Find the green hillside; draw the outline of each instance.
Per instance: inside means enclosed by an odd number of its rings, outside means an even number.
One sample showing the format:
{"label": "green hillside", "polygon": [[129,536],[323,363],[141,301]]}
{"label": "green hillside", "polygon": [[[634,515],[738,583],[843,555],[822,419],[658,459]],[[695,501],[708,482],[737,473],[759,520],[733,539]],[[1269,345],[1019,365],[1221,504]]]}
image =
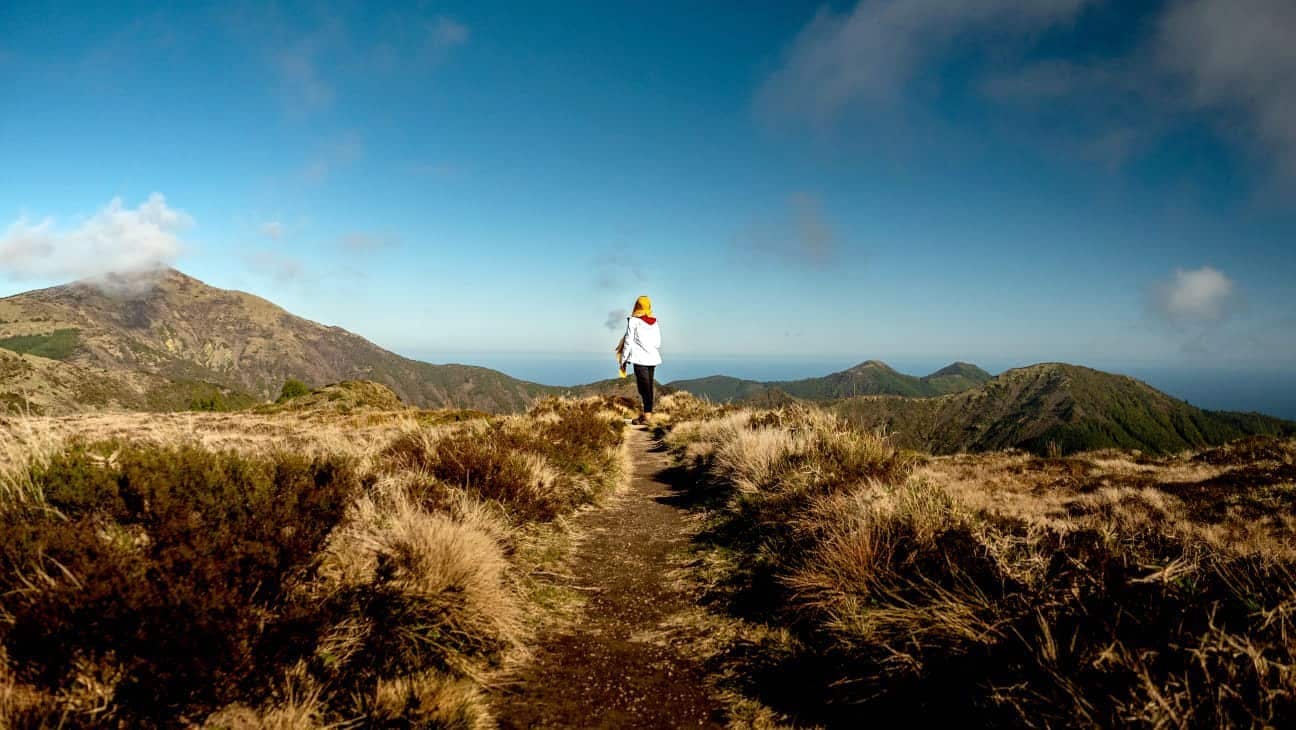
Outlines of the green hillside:
{"label": "green hillside", "polygon": [[1246,435],[1296,435],[1296,423],[1261,415],[1206,411],[1171,397],[1135,379],[1072,365],[1049,363],[1011,370],[973,390],[937,398],[860,397],[840,400],[829,407],[858,426],[887,429],[901,445],[939,454],[1017,448],[1043,454],[1053,447],[1065,453],[1105,448],[1136,449],[1152,453],[1167,453],[1223,443]]}
{"label": "green hillside", "polygon": [[721,375],[671,382],[671,386],[717,402],[737,402],[760,405],[796,399],[823,401],[866,395],[896,395],[914,397],[932,397],[974,388],[991,379],[991,375],[975,365],[957,362],[926,376],[918,377],[900,373],[882,361],[870,360],[843,371],[825,376],[795,380],[766,382],[740,379]]}

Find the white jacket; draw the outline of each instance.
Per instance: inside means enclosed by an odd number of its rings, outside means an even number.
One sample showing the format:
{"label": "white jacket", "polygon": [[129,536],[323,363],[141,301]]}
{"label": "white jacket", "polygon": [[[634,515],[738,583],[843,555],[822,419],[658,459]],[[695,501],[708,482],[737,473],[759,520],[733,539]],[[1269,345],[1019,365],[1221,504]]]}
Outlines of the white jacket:
{"label": "white jacket", "polygon": [[659,325],[655,323],[650,325],[638,317],[629,317],[627,327],[622,354],[622,365],[635,364],[650,366],[660,365],[662,361],[659,351],[661,341]]}

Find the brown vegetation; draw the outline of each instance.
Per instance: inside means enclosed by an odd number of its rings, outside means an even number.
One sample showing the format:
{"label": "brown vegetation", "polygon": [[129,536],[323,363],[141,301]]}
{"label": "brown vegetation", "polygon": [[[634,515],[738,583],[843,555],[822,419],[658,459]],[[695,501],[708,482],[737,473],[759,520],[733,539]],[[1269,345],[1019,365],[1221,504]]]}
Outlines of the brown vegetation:
{"label": "brown vegetation", "polygon": [[855,727],[882,716],[961,726],[1282,726],[1296,719],[1296,560],[1292,553],[1294,442],[1254,439],[1203,453],[1151,459],[1132,452],[1107,451],[1054,459],[1015,453],[933,458],[895,449],[884,436],[853,429],[819,411],[801,409],[713,414],[679,396],[671,405],[692,410],[700,420],[677,420],[665,440],[698,476],[692,501],[710,517],[699,539],[710,606],[750,626],[717,652],[717,666],[738,692],[765,705],[763,712],[799,724]]}
{"label": "brown vegetation", "polygon": [[175,726],[308,728],[347,724],[478,727],[491,724],[480,690],[502,664],[522,650],[529,550],[539,525],[595,500],[619,478],[623,414],[608,400],[544,401],[526,415],[489,420],[406,410],[351,413],[108,415],[55,419],[29,417],[0,420],[0,706],[0,727]]}

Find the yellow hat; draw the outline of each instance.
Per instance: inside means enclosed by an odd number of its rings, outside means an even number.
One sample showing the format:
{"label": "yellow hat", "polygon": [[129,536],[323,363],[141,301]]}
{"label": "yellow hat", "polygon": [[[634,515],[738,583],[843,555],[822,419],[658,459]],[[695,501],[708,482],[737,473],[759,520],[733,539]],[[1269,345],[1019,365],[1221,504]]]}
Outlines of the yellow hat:
{"label": "yellow hat", "polygon": [[637,297],[631,316],[636,317],[641,317],[643,316],[652,317],[652,306],[650,298],[645,295]]}

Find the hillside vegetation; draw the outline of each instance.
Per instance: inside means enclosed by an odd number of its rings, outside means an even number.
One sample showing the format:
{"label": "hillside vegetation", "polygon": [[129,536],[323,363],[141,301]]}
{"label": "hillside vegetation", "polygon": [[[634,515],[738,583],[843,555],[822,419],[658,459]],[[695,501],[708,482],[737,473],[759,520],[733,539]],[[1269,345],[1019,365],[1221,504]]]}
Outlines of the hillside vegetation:
{"label": "hillside vegetation", "polygon": [[522,652],[540,590],[530,576],[563,550],[564,517],[608,491],[621,477],[624,412],[603,399],[541,401],[525,416],[432,421],[409,409],[328,409],[329,398],[339,393],[381,406],[399,404],[383,386],[345,383],[299,397],[322,402],[281,412],[0,418],[0,684],[0,727],[207,727],[211,728],[490,727],[481,688],[495,672]]}
{"label": "hillside vegetation", "polygon": [[1138,449],[1151,453],[1167,453],[1216,445],[1249,435],[1296,435],[1296,424],[1262,415],[1204,411],[1131,378],[1065,364],[1044,364],[1009,371],[972,390],[932,399],[866,397],[846,399],[830,405],[832,411],[864,429],[885,429],[897,445],[938,454],[1018,448],[1038,453],[1065,453],[1106,448]]}
{"label": "hillside vegetation", "polygon": [[1018,452],[930,459],[819,409],[801,407],[767,410],[715,408],[675,395],[665,402],[673,418],[664,438],[690,477],[687,499],[706,521],[695,542],[708,618],[700,619],[697,643],[727,683],[736,724],[864,728],[882,718],[902,718],[914,727],[1282,727],[1296,722],[1296,635],[1290,624],[1296,605],[1296,441],[1258,438],[1221,448],[1155,460],[1130,452],[1096,452],[1072,458],[1042,458]]}
{"label": "hillside vegetation", "polygon": [[786,381],[762,381],[744,380],[721,375],[671,382],[671,387],[717,402],[739,402],[752,405],[777,405],[797,399],[820,401],[864,395],[896,395],[914,397],[930,397],[967,390],[990,380],[991,375],[972,364],[954,363],[927,376],[917,377],[904,374],[879,361],[870,360],[844,371],[820,377]]}
{"label": "hillside vegetation", "polygon": [[[172,269],[128,278],[116,277],[100,282],[79,282],[0,299],[0,348],[53,361],[31,370],[21,382],[0,373],[0,399],[27,399],[46,412],[71,412],[96,407],[139,408],[182,400],[164,397],[173,384],[204,383],[259,401],[273,400],[284,381],[293,377],[314,385],[360,379],[378,382],[392,389],[403,401],[419,407],[462,407],[494,412],[522,411],[538,398],[562,390],[516,380],[496,371],[464,365],[434,365],[403,358],[341,328],[321,325],[293,315],[267,301],[245,293],[214,288]],[[59,384],[76,381],[94,397],[83,398]]]}

